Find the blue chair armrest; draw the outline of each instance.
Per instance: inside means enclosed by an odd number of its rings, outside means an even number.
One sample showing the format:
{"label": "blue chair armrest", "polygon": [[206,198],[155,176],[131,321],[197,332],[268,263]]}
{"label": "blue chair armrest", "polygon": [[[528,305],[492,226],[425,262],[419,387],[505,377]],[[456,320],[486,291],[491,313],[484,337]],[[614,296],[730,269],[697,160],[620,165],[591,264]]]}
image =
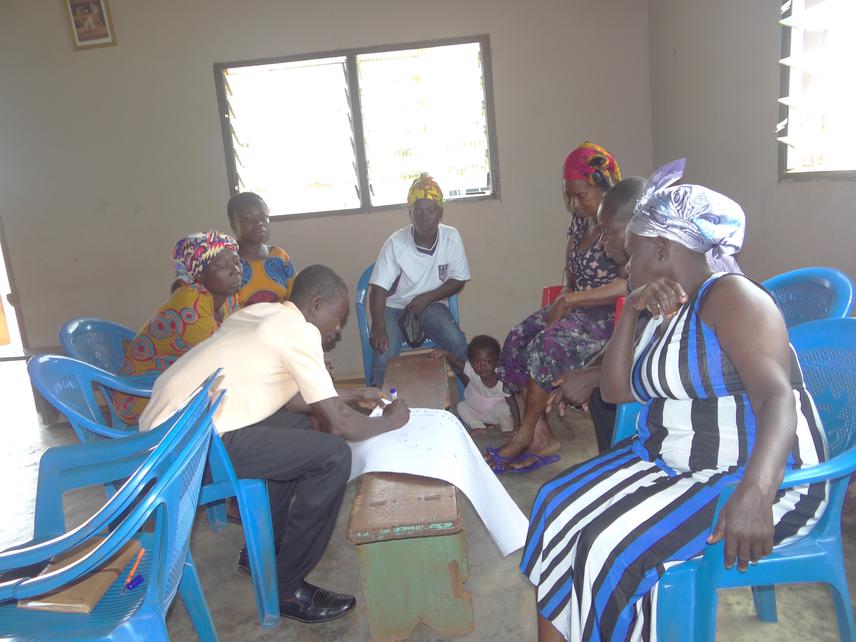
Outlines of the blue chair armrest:
{"label": "blue chair armrest", "polygon": [[817,465],[787,472],[779,489],[785,489],[798,485],[814,483],[841,478],[849,475],[856,471],[856,449],[852,449]]}
{"label": "blue chair armrest", "polygon": [[136,388],[139,394],[135,394],[135,396],[141,396],[150,397],[155,382],[162,373],[160,372],[152,372],[140,375],[120,375],[119,378],[128,386]]}
{"label": "blue chair armrest", "polygon": [[74,417],[74,423],[76,428],[83,428],[87,431],[105,438],[114,439],[123,439],[138,433],[135,426],[129,427],[122,429],[109,427],[99,423],[94,422],[79,414]]}
{"label": "blue chair armrest", "polygon": [[163,434],[161,430],[153,430],[128,436],[124,434],[122,439],[106,440],[90,443],[51,448],[44,453],[40,461],[34,517],[34,539],[39,541],[56,537],[65,532],[65,526],[62,499],[65,492],[90,485],[108,483],[127,478],[139,467],[146,455],[146,451],[158,443]]}
{"label": "blue chair armrest", "polygon": [[153,385],[158,376],[163,373],[148,373],[141,375],[114,375],[104,376],[100,371],[91,373],[93,381],[101,384],[113,390],[139,397],[151,397]]}
{"label": "blue chair armrest", "polygon": [[[856,448],[847,451],[823,463],[802,469],[787,472],[779,488],[786,489],[799,485],[814,483],[846,477],[856,470]],[[706,547],[703,556],[702,573],[705,577],[703,581],[707,582],[712,580],[711,575],[717,575],[723,567],[724,539],[717,543]],[[720,512],[738,486],[739,481],[732,481],[725,485],[718,498],[714,517],[711,523],[712,529],[717,524]]]}

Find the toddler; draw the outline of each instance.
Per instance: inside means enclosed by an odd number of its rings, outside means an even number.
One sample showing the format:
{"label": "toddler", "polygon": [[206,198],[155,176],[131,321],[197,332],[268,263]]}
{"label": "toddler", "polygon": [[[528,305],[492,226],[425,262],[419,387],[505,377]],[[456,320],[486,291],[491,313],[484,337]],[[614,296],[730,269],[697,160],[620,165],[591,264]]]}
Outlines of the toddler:
{"label": "toddler", "polygon": [[514,398],[503,391],[503,386],[496,373],[501,350],[498,340],[486,335],[478,335],[471,340],[467,348],[467,359],[466,363],[454,354],[444,350],[435,350],[433,354],[435,358],[445,357],[451,366],[463,372],[462,380],[466,386],[463,400],[458,403],[457,412],[462,421],[469,427],[471,435],[480,435],[485,433],[486,424],[498,425],[503,432],[512,432],[519,423],[519,413]]}

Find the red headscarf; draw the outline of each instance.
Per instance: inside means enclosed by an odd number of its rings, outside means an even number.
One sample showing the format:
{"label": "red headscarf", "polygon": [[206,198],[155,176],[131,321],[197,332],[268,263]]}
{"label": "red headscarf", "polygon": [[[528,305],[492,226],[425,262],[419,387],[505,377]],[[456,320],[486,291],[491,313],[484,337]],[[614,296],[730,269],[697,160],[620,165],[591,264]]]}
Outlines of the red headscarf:
{"label": "red headscarf", "polygon": [[567,155],[563,167],[563,177],[566,181],[581,180],[606,191],[621,180],[621,175],[619,167],[614,157],[604,148],[588,141],[586,141]]}

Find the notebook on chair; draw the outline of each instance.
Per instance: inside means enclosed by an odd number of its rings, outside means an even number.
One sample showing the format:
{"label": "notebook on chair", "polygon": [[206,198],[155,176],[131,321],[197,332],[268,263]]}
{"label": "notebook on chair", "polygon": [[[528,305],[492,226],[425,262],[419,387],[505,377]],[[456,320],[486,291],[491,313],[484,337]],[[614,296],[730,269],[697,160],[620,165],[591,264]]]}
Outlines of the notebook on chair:
{"label": "notebook on chair", "polygon": [[[113,583],[122,573],[137,554],[141,547],[140,542],[135,538],[128,542],[100,569],[58,591],[18,602],[18,607],[46,611],[87,614],[91,612]],[[65,567],[77,561],[89,553],[102,542],[104,538],[94,538],[84,545],[70,552],[55,558],[39,575],[44,575]]]}

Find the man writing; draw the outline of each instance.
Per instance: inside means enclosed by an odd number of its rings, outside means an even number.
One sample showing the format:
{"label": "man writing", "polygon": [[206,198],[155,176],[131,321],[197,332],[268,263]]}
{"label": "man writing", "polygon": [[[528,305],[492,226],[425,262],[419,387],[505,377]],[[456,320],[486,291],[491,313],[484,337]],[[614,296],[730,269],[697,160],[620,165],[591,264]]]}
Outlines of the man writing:
{"label": "man writing", "polygon": [[[323,622],[342,616],[354,608],[356,598],[315,587],[304,579],[322,556],[332,532],[350,472],[350,450],[345,440],[362,440],[403,426],[409,420],[409,409],[400,399],[387,406],[382,416],[372,419],[348,407],[345,402],[377,401],[382,393],[375,389],[349,391],[339,396],[324,364],[324,351],[333,348],[347,319],[350,306],[347,288],[342,279],[326,266],[314,265],[303,270],[294,281],[290,302],[254,304],[230,316],[217,332],[182,356],[156,381],[151,400],[140,420],[140,429],[149,429],[168,418],[208,375],[222,367],[222,373],[213,391],[227,390],[213,421],[239,477],[267,479],[275,542],[281,616],[305,622]],[[312,432],[306,412],[310,413],[321,429]]]}

